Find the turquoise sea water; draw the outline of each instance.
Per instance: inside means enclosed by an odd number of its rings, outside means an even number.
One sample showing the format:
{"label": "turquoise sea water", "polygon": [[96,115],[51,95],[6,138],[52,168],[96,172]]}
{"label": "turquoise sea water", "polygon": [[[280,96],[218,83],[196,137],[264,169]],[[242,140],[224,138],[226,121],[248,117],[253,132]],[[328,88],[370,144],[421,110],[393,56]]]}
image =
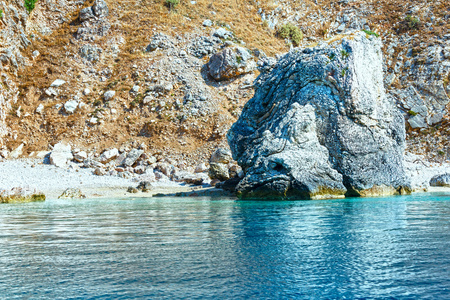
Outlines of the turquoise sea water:
{"label": "turquoise sea water", "polygon": [[51,200],[41,203],[0,205],[0,299],[310,299],[448,299],[450,294],[450,196],[442,194],[401,197],[318,201],[270,202],[175,198],[76,200]]}

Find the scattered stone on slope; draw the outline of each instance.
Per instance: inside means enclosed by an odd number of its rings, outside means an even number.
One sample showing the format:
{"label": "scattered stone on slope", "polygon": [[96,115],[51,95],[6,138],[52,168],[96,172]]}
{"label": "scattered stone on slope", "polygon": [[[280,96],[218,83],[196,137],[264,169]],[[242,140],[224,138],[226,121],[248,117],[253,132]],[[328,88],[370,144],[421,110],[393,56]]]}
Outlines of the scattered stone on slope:
{"label": "scattered stone on slope", "polygon": [[23,151],[24,144],[23,143],[21,144],[9,154],[9,158],[16,159],[20,157],[22,155]]}
{"label": "scattered stone on slope", "polygon": [[105,151],[100,155],[99,159],[101,163],[106,164],[115,159],[119,156],[119,152],[117,148],[113,148],[113,149]]}
{"label": "scattered stone on slope", "polygon": [[43,104],[39,104],[35,111],[36,113],[41,114],[42,114],[44,109],[44,105]]}
{"label": "scattered stone on slope", "polygon": [[87,153],[85,152],[87,151],[79,151],[74,153],[73,154],[73,158],[76,162],[80,162],[80,163],[85,161],[88,157]]}
{"label": "scattered stone on slope", "polygon": [[128,154],[124,160],[123,163],[124,166],[129,167],[133,166],[140,157],[144,152],[143,150],[133,149],[128,153]]}
{"label": "scattered stone on slope", "polygon": [[110,91],[106,91],[103,95],[103,99],[106,101],[109,101],[113,99],[116,93],[115,91],[109,90]]}
{"label": "scattered stone on slope", "polygon": [[216,52],[219,47],[222,43],[223,42],[219,39],[221,38],[213,37],[202,36],[194,38],[193,38],[188,46],[188,50],[190,54],[198,58],[201,58],[205,56],[213,53]]}
{"label": "scattered stone on slope", "polygon": [[66,83],[64,80],[60,79],[55,79],[57,80],[54,80],[50,86],[51,87],[52,87],[56,88],[61,86]]}
{"label": "scattered stone on slope", "polygon": [[216,80],[219,81],[230,79],[256,70],[256,64],[248,50],[242,47],[228,47],[222,51],[213,55],[210,59],[207,65],[209,71],[209,75]]}
{"label": "scattered stone on slope", "polygon": [[100,48],[94,45],[92,45],[86,44],[88,45],[83,45],[79,50],[79,54],[81,57],[87,61],[92,62],[97,62],[100,58],[100,54],[101,54],[103,50]]}
{"label": "scattered stone on slope", "polygon": [[238,121],[233,125],[228,134],[228,139],[233,155],[245,172],[245,176],[236,189],[242,197],[271,197],[313,199],[325,197],[360,196],[374,196],[409,192],[409,183],[405,175],[403,160],[405,141],[404,120],[384,90],[383,81],[381,39],[358,32],[329,44],[323,43],[315,48],[295,49],[283,57],[270,73],[263,73],[259,78],[255,95],[246,105]]}
{"label": "scattered stone on slope", "polygon": [[95,0],[93,6],[85,8],[80,11],[80,17],[81,24],[77,31],[76,36],[77,39],[81,39],[86,41],[90,41],[95,40],[95,36],[105,36],[108,32],[111,26],[107,19],[109,12],[109,8],[104,0]]}
{"label": "scattered stone on slope", "polygon": [[67,114],[73,114],[78,107],[79,103],[79,102],[75,100],[70,100],[72,101],[67,101],[64,105],[64,109]]}
{"label": "scattered stone on slope", "polygon": [[167,35],[162,33],[157,33],[152,37],[151,41],[147,47],[146,50],[148,52],[154,51],[158,49],[166,49],[174,47],[174,43],[175,43],[173,39]]}

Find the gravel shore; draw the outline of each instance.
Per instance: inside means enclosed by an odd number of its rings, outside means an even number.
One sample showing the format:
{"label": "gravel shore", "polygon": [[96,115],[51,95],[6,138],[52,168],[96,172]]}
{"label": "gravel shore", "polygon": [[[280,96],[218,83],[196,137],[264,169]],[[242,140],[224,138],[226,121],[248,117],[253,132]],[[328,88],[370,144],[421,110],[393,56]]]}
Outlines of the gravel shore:
{"label": "gravel shore", "polygon": [[85,169],[81,168],[76,170],[59,168],[52,165],[42,164],[42,160],[30,159],[21,159],[17,160],[8,160],[0,161],[0,190],[11,189],[17,187],[35,189],[44,193],[47,198],[56,198],[62,194],[67,188],[79,188],[88,198],[97,197],[125,197],[150,196],[155,193],[170,191],[186,191],[192,188],[171,182],[161,182],[155,183],[155,190],[150,193],[131,194],[126,192],[129,186],[137,186],[138,182],[128,179],[112,176],[97,176],[92,174],[92,169]]}
{"label": "gravel shore", "polygon": [[[190,193],[197,194],[207,192],[212,188],[207,189],[201,186],[195,187],[170,181],[160,181],[152,183],[153,189],[147,193],[128,193],[127,188],[131,186],[136,187],[139,182],[139,178],[129,179],[122,178],[115,176],[97,176],[92,174],[92,169],[65,169],[42,163],[42,160],[34,159],[18,159],[16,160],[6,160],[0,161],[0,190],[9,190],[16,187],[35,189],[45,194],[48,199],[53,199],[58,197],[68,188],[78,188],[89,198],[143,197],[150,197],[158,193],[172,195],[179,193]],[[442,187],[429,187],[429,180],[435,175],[446,173],[450,173],[450,164],[433,164],[424,162],[422,157],[410,154],[407,154],[405,163],[407,175],[411,178],[412,187],[414,192],[428,191],[432,192],[443,191],[450,191],[450,188]]]}

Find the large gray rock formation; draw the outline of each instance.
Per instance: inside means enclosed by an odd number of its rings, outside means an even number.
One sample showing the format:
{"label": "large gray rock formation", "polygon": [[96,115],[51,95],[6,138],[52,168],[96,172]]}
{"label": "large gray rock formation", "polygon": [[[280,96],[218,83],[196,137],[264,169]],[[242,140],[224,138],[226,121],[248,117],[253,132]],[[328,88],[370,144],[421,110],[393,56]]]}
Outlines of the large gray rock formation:
{"label": "large gray rock formation", "polygon": [[403,165],[403,153],[405,145],[404,121],[391,100],[386,96],[383,83],[381,41],[376,37],[357,32],[340,39],[321,44],[315,48],[295,49],[280,59],[271,72],[262,74],[257,81],[255,96],[246,104],[238,121],[233,125],[228,134],[228,141],[234,157],[245,171],[245,176],[236,189],[243,198],[273,197],[311,199],[350,196],[371,196],[403,193],[409,191]]}

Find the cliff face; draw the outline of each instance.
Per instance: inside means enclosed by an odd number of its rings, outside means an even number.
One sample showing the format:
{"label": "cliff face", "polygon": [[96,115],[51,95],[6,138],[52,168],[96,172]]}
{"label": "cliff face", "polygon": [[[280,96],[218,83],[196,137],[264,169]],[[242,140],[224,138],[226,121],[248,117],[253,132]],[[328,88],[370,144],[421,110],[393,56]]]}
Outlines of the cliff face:
{"label": "cliff face", "polygon": [[3,11],[3,15],[0,21],[0,71],[15,69],[25,65],[27,61],[25,57],[22,55],[22,51],[32,43],[27,36],[26,31],[26,25],[28,18],[28,14],[21,0],[14,0],[6,2],[1,2],[0,7]]}
{"label": "cliff face", "polygon": [[[24,153],[42,150],[62,140],[70,140],[77,148],[102,150],[115,146],[146,143],[157,153],[183,154],[205,158],[218,146],[225,145],[225,133],[236,120],[246,102],[253,94],[252,83],[258,74],[254,69],[255,64],[264,69],[274,63],[275,57],[289,50],[292,45],[291,39],[283,40],[277,32],[286,23],[291,23],[303,31],[304,39],[297,41],[301,50],[324,41],[330,41],[350,30],[375,30],[384,41],[383,56],[384,83],[389,93],[400,107],[407,124],[409,149],[419,153],[428,153],[431,158],[444,159],[448,148],[448,133],[443,125],[448,119],[449,86],[450,12],[445,0],[418,5],[415,1],[384,0],[380,1],[292,1],[288,0],[266,1],[183,1],[173,9],[168,8],[163,0],[71,1],[39,0],[31,14],[23,7],[23,0],[0,1],[3,16],[0,21],[0,69],[3,83],[0,87],[0,111],[1,135],[8,133],[3,142],[9,151],[24,143]],[[230,66],[239,66],[239,70],[229,69],[231,76],[215,77],[214,62],[209,59],[214,56]],[[50,87],[57,78],[64,81],[63,85]],[[114,97],[104,97],[106,92],[114,93]],[[242,49],[232,53],[230,49]]]}
{"label": "cliff face", "polygon": [[8,128],[6,124],[6,118],[12,107],[18,101],[18,89],[15,82],[18,68],[27,64],[27,59],[22,55],[22,51],[30,44],[25,32],[25,26],[28,16],[21,0],[12,0],[14,1],[0,2],[0,8],[3,12],[0,22],[0,146],[3,146],[4,142],[3,138],[8,132]]}
{"label": "cliff face", "polygon": [[386,96],[383,84],[381,40],[360,31],[330,44],[324,43],[314,48],[308,48],[301,51],[294,50],[280,59],[270,73],[261,75],[255,95],[245,106],[239,119],[232,127],[228,135],[228,140],[234,157],[247,174],[237,188],[243,197],[297,197],[309,199],[346,195],[355,196],[370,196],[400,193],[408,185],[403,166],[403,155],[405,139],[404,123],[392,100]]}

